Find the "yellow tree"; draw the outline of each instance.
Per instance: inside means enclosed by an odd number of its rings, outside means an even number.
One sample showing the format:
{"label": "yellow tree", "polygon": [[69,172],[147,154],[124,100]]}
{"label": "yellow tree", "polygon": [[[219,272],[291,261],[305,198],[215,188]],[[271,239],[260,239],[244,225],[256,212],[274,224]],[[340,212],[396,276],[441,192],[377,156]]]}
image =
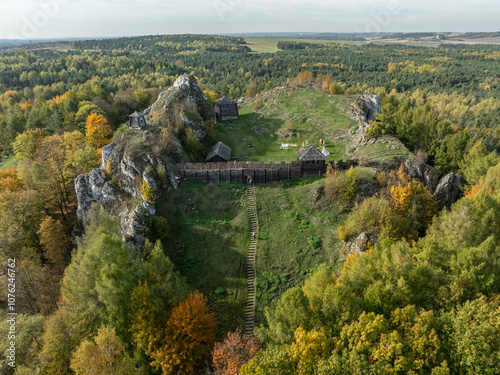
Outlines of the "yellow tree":
{"label": "yellow tree", "polygon": [[99,329],[97,336],[94,338],[95,343],[90,340],[84,340],[74,353],[71,362],[71,369],[78,375],[111,375],[118,374],[127,375],[136,373],[133,362],[125,353],[125,346],[118,337],[113,329],[104,326]]}
{"label": "yellow tree", "polygon": [[154,197],[154,190],[149,185],[146,181],[142,181],[144,182],[141,185],[141,191],[143,195],[144,200],[149,203],[152,204],[156,203],[153,201]]}
{"label": "yellow tree", "polygon": [[213,105],[214,101],[220,98],[219,94],[213,91],[206,89],[208,90],[204,90],[204,93],[207,97],[208,102],[209,100],[210,105]]}
{"label": "yellow tree", "polygon": [[297,368],[295,373],[299,375],[304,375],[315,374],[317,369],[318,361],[326,350],[328,345],[326,335],[322,332],[312,331],[308,332],[300,327],[295,332],[295,342],[287,348],[291,359],[297,363]]}
{"label": "yellow tree", "polygon": [[11,192],[15,192],[21,190],[23,187],[23,181],[18,175],[17,171],[14,169],[10,169],[6,170],[0,170],[0,191],[7,190]]}
{"label": "yellow tree", "polygon": [[86,136],[90,144],[96,149],[101,149],[105,146],[110,143],[109,135],[112,135],[112,130],[107,121],[103,116],[99,114],[93,113],[88,116],[86,122]]}

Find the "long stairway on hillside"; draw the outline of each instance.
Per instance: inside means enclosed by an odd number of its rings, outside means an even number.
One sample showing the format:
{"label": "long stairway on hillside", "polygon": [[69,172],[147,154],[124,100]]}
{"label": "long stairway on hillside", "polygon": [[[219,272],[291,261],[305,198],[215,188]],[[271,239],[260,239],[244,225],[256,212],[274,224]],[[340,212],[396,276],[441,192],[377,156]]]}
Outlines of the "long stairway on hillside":
{"label": "long stairway on hillside", "polygon": [[257,245],[259,227],[256,206],[254,187],[250,186],[248,190],[248,208],[251,225],[251,238],[247,256],[247,286],[248,290],[247,299],[247,304],[245,312],[245,334],[252,334],[253,332],[255,320],[254,318],[255,310],[256,288],[255,283],[256,272],[255,265]]}

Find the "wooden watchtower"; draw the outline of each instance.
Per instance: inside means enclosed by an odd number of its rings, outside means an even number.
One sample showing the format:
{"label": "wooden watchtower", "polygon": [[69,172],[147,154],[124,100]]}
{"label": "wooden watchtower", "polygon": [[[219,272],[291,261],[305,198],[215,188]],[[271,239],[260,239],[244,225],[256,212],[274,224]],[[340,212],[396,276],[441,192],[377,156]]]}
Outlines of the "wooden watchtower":
{"label": "wooden watchtower", "polygon": [[311,177],[320,176],[326,172],[326,162],[327,158],[320,151],[313,147],[309,147],[301,150],[297,152],[297,160],[301,163],[302,175],[304,177]]}
{"label": "wooden watchtower", "polygon": [[224,97],[215,101],[214,102],[214,111],[216,116],[216,120],[219,121],[232,120],[239,119],[238,105],[236,101],[226,97]]}
{"label": "wooden watchtower", "polygon": [[145,127],[147,125],[144,114],[139,112],[134,112],[133,114],[129,116],[129,120],[127,123],[128,126],[133,129],[141,129]]}

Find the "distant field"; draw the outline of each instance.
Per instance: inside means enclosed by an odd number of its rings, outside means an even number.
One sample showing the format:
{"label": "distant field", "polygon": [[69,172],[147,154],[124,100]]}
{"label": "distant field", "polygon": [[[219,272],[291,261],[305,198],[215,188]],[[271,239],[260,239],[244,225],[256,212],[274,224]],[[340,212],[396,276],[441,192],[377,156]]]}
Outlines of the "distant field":
{"label": "distant field", "polygon": [[13,156],[0,156],[0,169],[3,170],[9,169],[11,168],[15,168],[15,160]]}
{"label": "distant field", "polygon": [[496,37],[492,37],[472,38],[459,38],[455,39],[445,40],[444,43],[463,44],[500,44],[500,36]]}
{"label": "distant field", "polygon": [[472,37],[452,34],[453,35],[443,40],[438,40],[434,37],[428,37],[417,39],[412,39],[408,38],[404,39],[397,38],[387,39],[383,39],[378,37],[374,38],[368,38],[368,41],[377,44],[395,44],[408,46],[431,47],[438,47],[444,44],[465,45],[471,45],[490,44],[496,45],[500,44],[500,36],[490,37]]}
{"label": "distant field", "polygon": [[307,39],[280,38],[279,38],[246,38],[247,45],[251,48],[253,52],[260,53],[277,53],[278,49],[277,45],[279,41],[287,41],[304,42],[320,44],[324,44],[333,43],[355,45],[363,44],[363,42],[355,41],[333,40]]}

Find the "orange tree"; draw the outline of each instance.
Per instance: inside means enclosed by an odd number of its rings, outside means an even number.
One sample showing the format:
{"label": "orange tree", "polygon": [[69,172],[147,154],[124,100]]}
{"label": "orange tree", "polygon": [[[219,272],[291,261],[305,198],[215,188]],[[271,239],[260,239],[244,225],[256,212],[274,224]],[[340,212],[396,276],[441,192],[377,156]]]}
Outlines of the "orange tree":
{"label": "orange tree", "polygon": [[238,375],[240,368],[251,359],[256,354],[260,347],[259,341],[253,335],[243,335],[240,329],[233,333],[229,332],[227,338],[222,342],[216,343],[213,353],[214,374],[218,375]]}
{"label": "orange tree", "polygon": [[186,299],[173,309],[165,328],[159,349],[152,353],[153,361],[153,365],[162,369],[163,374],[193,374],[204,358],[209,357],[215,342],[215,334],[216,322],[213,315],[208,311],[207,300],[200,292],[192,292]]}

